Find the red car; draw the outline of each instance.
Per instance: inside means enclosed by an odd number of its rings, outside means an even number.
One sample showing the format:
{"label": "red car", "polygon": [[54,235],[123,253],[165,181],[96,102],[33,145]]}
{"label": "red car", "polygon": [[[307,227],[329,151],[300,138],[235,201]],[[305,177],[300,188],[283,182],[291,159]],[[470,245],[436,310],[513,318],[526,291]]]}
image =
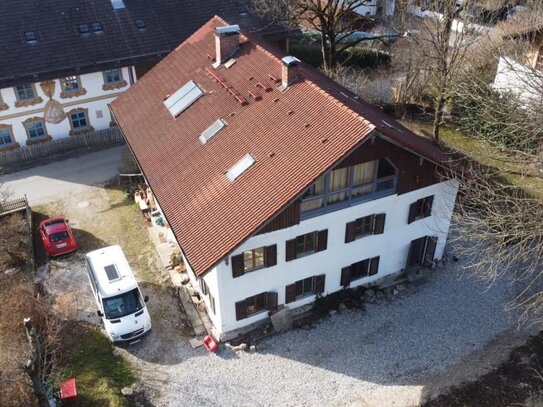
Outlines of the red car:
{"label": "red car", "polygon": [[49,256],[53,257],[75,251],[77,248],[77,243],[67,220],[62,216],[56,216],[42,221],[39,226],[39,231],[46,251]]}

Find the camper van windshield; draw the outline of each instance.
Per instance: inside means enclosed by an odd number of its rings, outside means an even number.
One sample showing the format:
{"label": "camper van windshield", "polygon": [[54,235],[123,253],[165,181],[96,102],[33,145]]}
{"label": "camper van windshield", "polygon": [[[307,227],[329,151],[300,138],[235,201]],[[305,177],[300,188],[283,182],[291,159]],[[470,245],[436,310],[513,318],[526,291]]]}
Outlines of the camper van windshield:
{"label": "camper van windshield", "polygon": [[120,318],[134,313],[141,309],[142,309],[142,302],[137,288],[120,295],[103,299],[105,315],[106,319],[111,319]]}

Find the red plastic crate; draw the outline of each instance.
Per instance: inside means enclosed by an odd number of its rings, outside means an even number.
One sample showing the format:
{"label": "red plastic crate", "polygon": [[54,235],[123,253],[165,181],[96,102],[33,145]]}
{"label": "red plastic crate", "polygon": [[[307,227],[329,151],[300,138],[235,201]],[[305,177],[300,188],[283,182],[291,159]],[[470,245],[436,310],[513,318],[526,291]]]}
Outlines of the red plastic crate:
{"label": "red plastic crate", "polygon": [[204,345],[208,351],[213,352],[217,350],[219,346],[219,345],[210,335],[204,337],[203,342]]}
{"label": "red plastic crate", "polygon": [[76,379],[72,378],[60,383],[60,399],[62,400],[66,400],[75,399],[77,398],[77,394]]}

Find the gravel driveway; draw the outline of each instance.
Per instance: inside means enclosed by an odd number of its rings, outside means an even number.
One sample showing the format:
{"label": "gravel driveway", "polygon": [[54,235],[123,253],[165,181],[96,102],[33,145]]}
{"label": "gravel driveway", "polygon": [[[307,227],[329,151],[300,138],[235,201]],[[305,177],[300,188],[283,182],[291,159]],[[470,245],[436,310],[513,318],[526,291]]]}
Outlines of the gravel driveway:
{"label": "gravel driveway", "polygon": [[516,337],[525,337],[528,333],[516,332],[517,312],[505,310],[513,292],[506,284],[495,284],[489,288],[481,282],[462,275],[460,261],[438,271],[430,282],[416,288],[407,296],[386,304],[370,304],[365,311],[349,311],[335,315],[310,329],[299,329],[275,336],[262,342],[255,353],[232,352],[222,347],[218,354],[207,354],[203,348],[193,350],[186,340],[169,343],[167,347],[158,346],[165,353],[152,356],[154,363],[149,363],[149,346],[155,353],[160,338],[150,336],[147,343],[130,350],[129,356],[140,372],[149,400],[156,406],[212,405],[308,405],[403,406],[417,405],[422,399],[443,387],[460,382],[484,371],[507,356],[507,350]]}

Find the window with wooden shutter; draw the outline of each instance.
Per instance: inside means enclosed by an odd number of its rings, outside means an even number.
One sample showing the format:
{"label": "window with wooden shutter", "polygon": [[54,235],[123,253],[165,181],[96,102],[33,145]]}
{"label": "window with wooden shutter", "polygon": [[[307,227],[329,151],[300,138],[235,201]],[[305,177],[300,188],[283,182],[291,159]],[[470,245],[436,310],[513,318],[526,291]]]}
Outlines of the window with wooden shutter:
{"label": "window with wooden shutter", "polygon": [[328,231],[327,229],[318,232],[317,245],[317,251],[323,251],[327,249],[327,239]]}
{"label": "window with wooden shutter", "polygon": [[428,267],[432,267],[436,248],[437,244],[437,237],[429,236],[428,236],[426,240],[426,246],[424,256],[423,265]]}
{"label": "window with wooden shutter", "polygon": [[374,228],[373,233],[376,234],[383,234],[384,230],[385,220],[386,215],[384,214],[377,214],[376,216],[375,214],[374,224]]}
{"label": "window with wooden shutter", "polygon": [[408,218],[408,224],[409,224],[416,220],[416,217],[418,209],[419,204],[418,201],[413,203],[410,206]]}
{"label": "window with wooden shutter", "polygon": [[325,277],[327,277],[323,274],[315,277],[315,284],[314,293],[316,294],[320,294],[324,293],[325,287]]}
{"label": "window with wooden shutter", "polygon": [[431,216],[433,201],[434,197],[432,196],[430,196],[423,199],[423,209],[422,213],[423,217],[426,217]]}
{"label": "window with wooden shutter", "polygon": [[368,276],[376,275],[378,272],[379,263],[380,257],[378,256],[373,258],[370,261]]}
{"label": "window with wooden shutter", "polygon": [[233,275],[234,278],[242,276],[244,273],[244,263],[243,254],[239,254],[241,255],[232,256],[231,259]]}
{"label": "window with wooden shutter", "polygon": [[292,239],[287,241],[286,242],[286,259],[285,259],[287,262],[296,259],[296,239]]}
{"label": "window with wooden shutter", "polygon": [[437,243],[437,237],[429,236],[425,236],[420,238],[413,240],[410,244],[407,262],[407,268],[418,265],[428,267],[432,267]]}
{"label": "window with wooden shutter", "polygon": [[290,284],[285,287],[285,303],[287,303],[287,304],[295,301],[296,297],[296,284]]}
{"label": "window with wooden shutter", "polygon": [[247,308],[245,300],[234,303],[236,304],[235,305],[236,313],[236,320],[238,321],[246,318],[247,317],[246,308]]}
{"label": "window with wooden shutter", "polygon": [[272,246],[267,246],[265,252],[265,263],[266,267],[271,267],[277,264],[277,245],[270,245]]}
{"label": "window with wooden shutter", "polygon": [[408,224],[409,224],[415,221],[426,217],[431,216],[432,207],[433,203],[433,196],[429,196],[418,200],[410,205],[408,220]]}
{"label": "window with wooden shutter", "polygon": [[266,301],[267,309],[273,311],[277,310],[278,302],[278,293],[276,292],[267,292],[266,295]]}
{"label": "window with wooden shutter", "polygon": [[352,221],[354,222],[348,222],[346,225],[345,239],[345,243],[347,243],[351,242],[355,240],[355,227],[356,221]]}
{"label": "window with wooden shutter", "polygon": [[351,279],[351,267],[349,266],[341,269],[341,275],[340,284],[342,287],[346,287],[350,285]]}

